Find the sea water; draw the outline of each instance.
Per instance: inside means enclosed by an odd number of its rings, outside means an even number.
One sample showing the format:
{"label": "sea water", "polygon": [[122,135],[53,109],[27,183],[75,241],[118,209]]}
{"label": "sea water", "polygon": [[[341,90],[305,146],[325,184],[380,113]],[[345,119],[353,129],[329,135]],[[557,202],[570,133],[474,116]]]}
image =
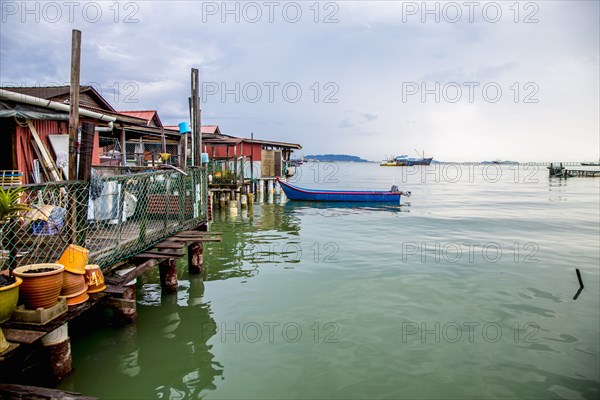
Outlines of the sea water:
{"label": "sea water", "polygon": [[[402,204],[319,204],[287,202],[278,194],[265,194],[264,200],[233,215],[227,210],[215,212],[211,230],[223,232],[223,242],[204,244],[204,277],[189,276],[185,265],[180,265],[178,293],[162,296],[156,270],[138,279],[138,322],[124,327],[106,327],[71,338],[74,372],[60,387],[105,399],[162,398],[284,399],[329,398],[446,399],[549,398],[596,399],[599,394],[599,346],[600,178],[549,179],[545,166],[435,164],[427,167],[383,167],[369,163],[305,163],[291,181],[300,187],[385,190],[395,185],[413,195],[402,199]],[[574,298],[580,288],[575,270],[580,269],[585,288]]]}

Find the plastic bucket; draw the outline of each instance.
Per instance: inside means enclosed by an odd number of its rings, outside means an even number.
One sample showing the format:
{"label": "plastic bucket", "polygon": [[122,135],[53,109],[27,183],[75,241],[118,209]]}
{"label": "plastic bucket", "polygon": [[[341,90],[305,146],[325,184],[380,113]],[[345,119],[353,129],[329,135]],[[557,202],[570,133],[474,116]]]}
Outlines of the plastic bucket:
{"label": "plastic bucket", "polygon": [[183,134],[191,132],[190,124],[187,122],[182,122],[178,124],[180,132],[180,134]]}

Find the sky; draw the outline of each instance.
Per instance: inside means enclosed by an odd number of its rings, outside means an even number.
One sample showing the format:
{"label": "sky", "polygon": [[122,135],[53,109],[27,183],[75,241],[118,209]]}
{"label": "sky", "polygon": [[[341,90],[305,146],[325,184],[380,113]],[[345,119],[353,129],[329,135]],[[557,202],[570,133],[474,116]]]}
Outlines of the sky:
{"label": "sky", "polygon": [[174,125],[189,119],[188,103],[191,67],[200,71],[202,125],[217,125],[226,134],[302,144],[300,155],[331,153],[356,155],[373,161],[394,155],[423,153],[443,161],[513,160],[518,161],[591,161],[600,159],[599,1],[458,1],[454,2],[390,1],[161,1],[29,2],[0,0],[0,86],[26,86],[68,84],[72,29],[82,31],[81,84],[93,84],[116,110],[157,110],[164,125]]}

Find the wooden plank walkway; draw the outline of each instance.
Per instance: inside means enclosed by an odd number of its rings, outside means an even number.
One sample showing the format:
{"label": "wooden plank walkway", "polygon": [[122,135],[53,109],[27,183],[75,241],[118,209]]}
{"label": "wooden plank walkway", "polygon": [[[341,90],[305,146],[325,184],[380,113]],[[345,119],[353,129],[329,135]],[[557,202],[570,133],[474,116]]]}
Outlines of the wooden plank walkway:
{"label": "wooden plank walkway", "polygon": [[564,171],[566,173],[568,177],[596,177],[600,176],[600,170],[574,170],[568,169]]}

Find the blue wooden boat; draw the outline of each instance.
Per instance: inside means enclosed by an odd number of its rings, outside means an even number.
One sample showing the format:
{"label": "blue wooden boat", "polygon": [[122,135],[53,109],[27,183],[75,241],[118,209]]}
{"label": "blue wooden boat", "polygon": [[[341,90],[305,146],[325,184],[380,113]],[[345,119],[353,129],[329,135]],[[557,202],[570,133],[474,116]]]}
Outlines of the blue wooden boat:
{"label": "blue wooden boat", "polygon": [[359,191],[337,190],[322,190],[306,189],[294,186],[277,178],[278,183],[280,184],[288,199],[292,200],[309,201],[342,202],[383,202],[400,204],[401,196],[410,196],[410,192],[405,192],[399,191],[397,187],[393,186],[391,191]]}

